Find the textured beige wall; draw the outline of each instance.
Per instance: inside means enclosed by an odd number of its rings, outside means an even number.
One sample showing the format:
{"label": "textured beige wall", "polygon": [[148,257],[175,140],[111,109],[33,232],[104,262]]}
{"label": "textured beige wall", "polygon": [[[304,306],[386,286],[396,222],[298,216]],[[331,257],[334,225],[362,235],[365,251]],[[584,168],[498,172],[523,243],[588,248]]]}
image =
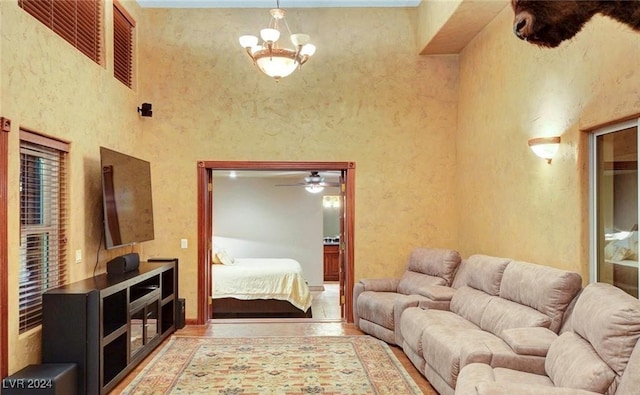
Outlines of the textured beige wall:
{"label": "textured beige wall", "polygon": [[[71,151],[69,157],[69,182],[70,188],[68,242],[69,281],[76,281],[92,275],[102,230],[102,219],[99,150],[101,145],[133,154],[143,132],[136,111],[138,104],[137,93],[113,78],[113,67],[108,55],[112,52],[109,40],[105,40],[106,55],[104,65],[97,65],[17,6],[17,1],[2,1],[0,5],[0,63],[0,115],[12,119],[12,128],[9,134],[9,238],[8,243],[9,269],[9,372],[13,372],[31,363],[38,363],[40,358],[40,330],[36,329],[20,335],[18,331],[19,207],[19,128],[23,127],[71,142]],[[101,248],[99,272],[104,271],[104,263],[108,258],[130,251],[121,249],[107,251]],[[109,0],[105,12],[107,37],[111,37],[112,14]],[[137,8],[136,3],[124,2],[132,15],[136,16]],[[75,264],[75,250],[82,250],[82,263]]]}
{"label": "textured beige wall", "polygon": [[[457,57],[426,58],[417,56],[414,32],[415,9],[290,9],[287,18],[292,29],[304,30],[318,47],[316,55],[299,71],[277,83],[265,76],[254,67],[236,39],[240,34],[257,34],[268,20],[268,10],[145,10],[140,30],[141,99],[154,103],[154,117],[144,124],[143,132],[147,156],[153,163],[157,240],[143,245],[146,255],[176,256],[180,258],[180,294],[187,298],[187,318],[196,318],[197,264],[197,231],[196,164],[198,160],[330,161],[356,161],[355,279],[401,274],[411,247],[420,246],[455,247],[454,181],[457,86]],[[188,238],[190,248],[184,251],[179,248],[181,238]]]}
{"label": "textured beige wall", "polygon": [[[457,137],[458,160],[457,179],[459,247],[463,255],[482,253],[521,259],[580,272],[585,282],[589,280],[588,261],[588,155],[587,134],[581,130],[639,113],[640,103],[640,35],[622,25],[602,17],[596,17],[572,40],[555,49],[542,49],[518,40],[511,30],[512,11],[508,8],[465,48],[460,57],[459,126]],[[557,156],[550,165],[535,156],[526,145],[530,137],[561,135],[562,144]]]}
{"label": "textured beige wall", "polygon": [[[197,271],[196,164],[197,160],[356,161],[356,278],[399,275],[412,246],[458,247],[463,254],[488,253],[577,270],[587,276],[586,137],[578,130],[629,115],[640,108],[639,35],[602,17],[594,21],[574,41],[554,50],[540,49],[517,40],[511,33],[511,12],[506,10],[457,57],[420,57],[415,54],[415,9],[292,9],[287,19],[293,27],[305,27],[319,51],[301,71],[277,83],[257,72],[236,42],[238,34],[255,33],[268,20],[266,10],[140,10],[124,2],[138,22],[138,87],[133,92],[114,79],[109,61],[103,66],[93,64],[18,8],[15,1],[1,1],[0,114],[13,120],[10,156],[10,185],[17,185],[19,125],[71,140],[71,216],[69,260],[77,249],[83,250],[83,264],[72,264],[71,281],[90,276],[101,231],[101,220],[98,146],[102,145],[141,157],[152,162],[156,240],[137,247],[144,257],[167,256],[180,258],[180,293],[187,298],[187,318],[195,318]],[[39,332],[18,336],[17,309],[10,310],[10,370],[14,371],[39,358]],[[534,156],[525,143],[529,137],[561,133],[564,145],[551,166]],[[10,306],[16,305],[18,234],[9,233]],[[18,229],[18,189],[10,188],[9,229]],[[153,102],[154,118],[139,118],[134,110],[142,102]],[[129,251],[101,252],[99,272],[110,255]],[[188,238],[190,249],[180,250],[180,238]],[[106,37],[110,37],[110,6],[108,2]]]}

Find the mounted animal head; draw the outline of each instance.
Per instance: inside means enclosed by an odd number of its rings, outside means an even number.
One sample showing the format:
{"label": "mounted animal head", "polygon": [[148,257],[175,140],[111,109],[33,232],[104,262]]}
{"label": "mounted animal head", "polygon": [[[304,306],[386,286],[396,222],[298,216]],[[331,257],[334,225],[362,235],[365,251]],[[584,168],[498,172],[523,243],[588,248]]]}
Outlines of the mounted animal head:
{"label": "mounted animal head", "polygon": [[640,31],[640,0],[563,1],[559,0],[510,0],[515,14],[513,26],[513,30],[517,37],[533,44],[544,47],[556,47],[562,42],[575,36],[590,19],[597,13],[603,14],[627,25],[636,31]]}

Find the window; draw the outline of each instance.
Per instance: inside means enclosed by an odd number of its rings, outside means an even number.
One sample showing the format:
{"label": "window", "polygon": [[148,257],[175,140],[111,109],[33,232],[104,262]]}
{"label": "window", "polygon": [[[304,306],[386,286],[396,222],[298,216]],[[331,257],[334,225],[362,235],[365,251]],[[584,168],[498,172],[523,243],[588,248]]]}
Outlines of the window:
{"label": "window", "polygon": [[633,120],[601,128],[591,136],[591,164],[590,168],[592,212],[591,217],[592,229],[591,233],[592,281],[605,282],[615,285],[633,296],[638,297],[639,272],[638,267],[638,227],[639,217],[638,182],[639,178],[638,165],[638,128],[640,120]]}
{"label": "window", "polygon": [[66,217],[67,207],[66,160],[69,144],[26,131],[20,130],[20,242],[19,299],[19,328],[21,333],[39,325],[41,321],[42,292],[65,284],[67,271],[66,260]]}
{"label": "window", "polygon": [[18,4],[22,8],[67,41],[95,62],[100,64],[100,0],[18,0]]}
{"label": "window", "polygon": [[114,76],[128,87],[132,88],[133,40],[133,30],[135,26],[135,22],[122,6],[114,0],[113,8],[114,26]]}

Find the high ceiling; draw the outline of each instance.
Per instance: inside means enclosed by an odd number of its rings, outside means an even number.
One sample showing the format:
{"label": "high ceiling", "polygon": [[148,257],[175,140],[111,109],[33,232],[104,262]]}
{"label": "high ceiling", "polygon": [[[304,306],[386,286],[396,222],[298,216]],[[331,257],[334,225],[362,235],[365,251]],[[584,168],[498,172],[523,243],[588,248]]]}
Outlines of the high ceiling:
{"label": "high ceiling", "polygon": [[[418,16],[417,30],[419,54],[426,55],[457,54],[499,13],[509,4],[509,0],[280,0],[279,5],[283,8],[326,7],[416,7]],[[278,0],[137,0],[140,6],[146,8],[275,8]]]}
{"label": "high ceiling", "polygon": [[[156,8],[275,8],[276,0],[137,0],[141,7]],[[420,0],[281,0],[279,5],[283,8],[322,7],[416,7],[420,4]]]}

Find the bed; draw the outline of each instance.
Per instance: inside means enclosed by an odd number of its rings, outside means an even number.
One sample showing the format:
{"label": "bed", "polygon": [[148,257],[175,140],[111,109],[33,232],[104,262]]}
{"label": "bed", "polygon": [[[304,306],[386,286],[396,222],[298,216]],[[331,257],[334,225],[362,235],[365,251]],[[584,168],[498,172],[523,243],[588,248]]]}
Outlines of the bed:
{"label": "bed", "polygon": [[212,318],[311,318],[312,314],[311,309],[312,296],[302,274],[301,266],[296,260],[284,258],[235,258],[232,264],[212,264]]}

